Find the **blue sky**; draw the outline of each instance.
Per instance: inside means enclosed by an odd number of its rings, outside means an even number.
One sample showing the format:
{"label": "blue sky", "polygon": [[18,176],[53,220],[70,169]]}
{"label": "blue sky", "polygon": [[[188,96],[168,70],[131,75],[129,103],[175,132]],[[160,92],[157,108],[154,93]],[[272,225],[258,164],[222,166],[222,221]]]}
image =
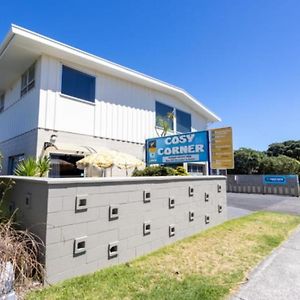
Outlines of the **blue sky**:
{"label": "blue sky", "polygon": [[74,0],[30,1],[5,1],[0,2],[0,34],[1,40],[8,30],[11,22],[131,68],[184,88],[221,117],[223,122],[215,126],[233,126],[235,147],[249,147],[262,150],[267,148],[269,143],[291,139],[300,139],[300,2],[288,0],[225,0],[221,1],[211,0],[160,0],[78,1]]}

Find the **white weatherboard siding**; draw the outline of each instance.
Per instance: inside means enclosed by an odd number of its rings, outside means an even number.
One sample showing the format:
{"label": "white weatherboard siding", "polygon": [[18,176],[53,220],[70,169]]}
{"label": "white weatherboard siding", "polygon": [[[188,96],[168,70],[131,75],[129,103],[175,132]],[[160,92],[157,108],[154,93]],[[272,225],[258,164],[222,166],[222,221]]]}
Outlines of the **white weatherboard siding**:
{"label": "white weatherboard siding", "polygon": [[35,74],[35,87],[23,96],[20,95],[21,91],[21,78],[22,74],[19,75],[17,80],[8,88],[5,91],[5,106],[4,110],[0,115],[0,142],[3,142],[27,132],[33,129],[37,128],[39,112],[39,97],[40,75],[40,61],[37,61],[36,65]]}
{"label": "white weatherboard siding", "polygon": [[[53,57],[46,56],[42,56],[41,90],[40,99],[39,127],[43,128],[82,134],[138,143],[144,143],[145,139],[151,137],[156,136],[155,127],[155,101],[159,101],[192,114],[192,130],[203,130],[207,128],[207,120],[202,116],[191,111],[191,108],[184,104],[176,97],[121,79],[114,77],[75,65],[66,61],[62,62]],[[96,98],[95,103],[89,103],[61,95],[61,75],[62,63],[66,65],[87,73],[96,77]]]}

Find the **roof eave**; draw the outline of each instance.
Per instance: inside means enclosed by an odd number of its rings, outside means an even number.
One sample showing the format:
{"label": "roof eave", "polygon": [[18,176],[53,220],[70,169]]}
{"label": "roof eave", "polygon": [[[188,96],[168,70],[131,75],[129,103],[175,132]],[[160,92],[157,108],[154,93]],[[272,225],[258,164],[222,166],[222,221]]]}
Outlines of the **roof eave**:
{"label": "roof eave", "polygon": [[3,44],[5,48],[14,35],[19,35],[56,49],[76,56],[109,70],[119,73],[121,78],[125,76],[130,81],[134,81],[133,78],[137,81],[147,83],[153,87],[164,89],[165,91],[170,93],[171,91],[181,97],[181,99],[185,101],[188,106],[190,104],[197,109],[196,112],[202,115],[210,122],[218,122],[222,119],[212,112],[196,99],[184,90],[178,87],[152,77],[139,72],[120,65],[102,58],[65,44],[26,29],[16,25],[12,24],[10,30],[0,48],[0,54]]}

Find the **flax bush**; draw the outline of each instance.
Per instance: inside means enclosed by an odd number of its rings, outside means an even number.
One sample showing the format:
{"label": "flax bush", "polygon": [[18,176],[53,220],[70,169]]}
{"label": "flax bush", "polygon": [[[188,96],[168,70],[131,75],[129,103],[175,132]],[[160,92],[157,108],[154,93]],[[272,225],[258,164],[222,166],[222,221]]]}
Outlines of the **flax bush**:
{"label": "flax bush", "polygon": [[16,210],[12,212],[9,208],[6,197],[8,192],[16,184],[11,180],[5,180],[7,181],[0,180],[0,274],[5,274],[6,270],[6,264],[10,262],[13,268],[15,279],[15,284],[14,288],[18,291],[28,288],[35,279],[42,280],[44,271],[43,266],[39,261],[43,244],[41,240],[35,235],[26,230],[22,230],[14,220],[16,219]]}

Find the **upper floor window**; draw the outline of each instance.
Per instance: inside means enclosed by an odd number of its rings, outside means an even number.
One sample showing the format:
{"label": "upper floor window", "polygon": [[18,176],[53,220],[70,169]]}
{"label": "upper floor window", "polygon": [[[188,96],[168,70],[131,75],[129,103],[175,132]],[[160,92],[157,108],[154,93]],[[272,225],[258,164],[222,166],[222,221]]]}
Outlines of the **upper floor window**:
{"label": "upper floor window", "polygon": [[191,114],[184,112],[180,110],[176,109],[176,126],[177,132],[183,133],[187,132],[191,132]]}
{"label": "upper floor window", "polygon": [[160,102],[156,101],[156,126],[165,129],[167,126],[168,130],[166,131],[172,131],[175,129],[177,133],[182,133],[191,132],[191,114],[185,112],[167,105]]}
{"label": "upper floor window", "polygon": [[166,124],[169,128],[167,129],[171,130],[174,130],[174,123],[173,119],[174,115],[174,109],[171,107],[160,102],[156,101],[155,105],[156,115],[156,126],[159,127],[165,127],[164,124]]}
{"label": "upper floor window", "polygon": [[93,102],[95,101],[95,77],[89,75],[63,65],[62,70],[62,80],[61,91],[63,94],[71,96],[88,101]]}
{"label": "upper floor window", "polygon": [[0,95],[0,112],[1,114],[4,110],[5,102],[5,94],[1,94],[3,95]]}
{"label": "upper floor window", "polygon": [[21,96],[25,95],[25,94],[33,88],[34,88],[35,84],[35,64],[34,64],[22,75],[21,82]]}

